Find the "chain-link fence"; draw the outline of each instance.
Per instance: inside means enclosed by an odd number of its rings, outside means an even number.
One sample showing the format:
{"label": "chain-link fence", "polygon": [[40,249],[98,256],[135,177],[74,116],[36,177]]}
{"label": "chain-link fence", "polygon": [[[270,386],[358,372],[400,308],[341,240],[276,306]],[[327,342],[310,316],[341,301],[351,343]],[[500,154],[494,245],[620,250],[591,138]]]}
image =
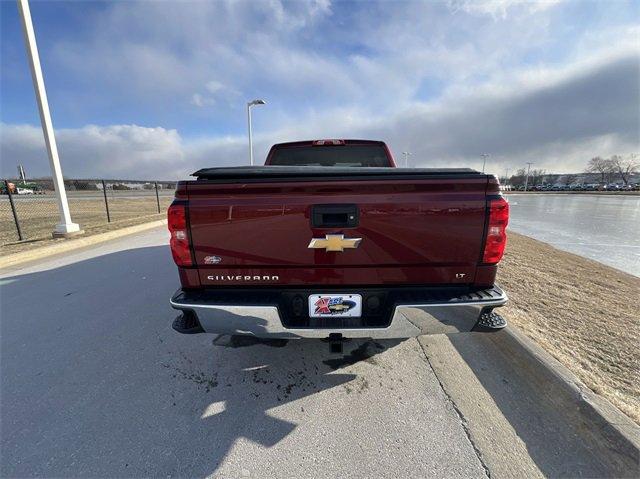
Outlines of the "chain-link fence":
{"label": "chain-link fence", "polygon": [[[72,220],[86,230],[94,229],[112,223],[125,223],[148,217],[151,221],[154,216],[163,215],[173,198],[176,183],[164,181],[103,180],[98,179],[67,179],[65,184]],[[24,180],[7,179],[0,181],[0,246],[22,241],[50,238],[55,225],[60,221],[57,199],[51,179],[22,181]]]}

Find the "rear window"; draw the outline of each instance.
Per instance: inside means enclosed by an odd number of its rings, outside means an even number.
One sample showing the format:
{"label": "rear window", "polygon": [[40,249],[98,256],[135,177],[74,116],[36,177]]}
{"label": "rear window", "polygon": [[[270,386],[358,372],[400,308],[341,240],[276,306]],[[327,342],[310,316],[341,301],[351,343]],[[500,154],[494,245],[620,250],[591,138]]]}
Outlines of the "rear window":
{"label": "rear window", "polygon": [[379,145],[332,145],[330,146],[313,146],[277,148],[273,152],[269,164],[283,166],[322,166],[361,167],[391,167],[385,148]]}

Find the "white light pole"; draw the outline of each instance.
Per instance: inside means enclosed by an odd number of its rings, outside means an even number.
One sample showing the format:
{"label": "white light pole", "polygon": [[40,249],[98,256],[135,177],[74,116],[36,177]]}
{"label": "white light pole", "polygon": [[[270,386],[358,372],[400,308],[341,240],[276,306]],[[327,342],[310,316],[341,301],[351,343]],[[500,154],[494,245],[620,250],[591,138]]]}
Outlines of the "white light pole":
{"label": "white light pole", "polygon": [[413,154],[407,151],[405,151],[401,153],[404,157],[404,166],[407,167],[408,167],[408,157],[412,155]]}
{"label": "white light pole", "polygon": [[251,107],[257,105],[265,105],[267,102],[261,99],[257,99],[247,103],[247,111],[248,127],[249,145],[250,165],[253,166],[254,162],[253,157],[252,134]]}
{"label": "white light pole", "polygon": [[527,175],[526,174],[525,186],[524,191],[528,191],[528,181],[530,172],[530,168],[533,163],[529,162],[526,164],[528,164]]}
{"label": "white light pole", "polygon": [[16,0],[23,28],[23,33],[29,60],[30,67],[46,146],[49,158],[53,182],[57,198],[60,215],[60,223],[55,226],[53,237],[66,237],[82,233],[78,224],[72,222],[68,205],[52,122],[36,42],[29,6],[28,0]]}
{"label": "white light pole", "polygon": [[487,154],[481,154],[482,159],[483,157],[483,162],[482,173],[486,172],[485,171],[486,162],[487,158],[491,155]]}

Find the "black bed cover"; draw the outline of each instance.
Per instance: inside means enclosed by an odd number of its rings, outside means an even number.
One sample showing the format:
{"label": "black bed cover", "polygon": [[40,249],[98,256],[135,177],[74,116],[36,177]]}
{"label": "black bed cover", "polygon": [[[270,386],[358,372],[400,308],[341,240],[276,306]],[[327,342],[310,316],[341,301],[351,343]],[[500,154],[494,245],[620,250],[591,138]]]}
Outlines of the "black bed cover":
{"label": "black bed cover", "polygon": [[199,180],[227,181],[231,180],[249,181],[280,180],[298,181],[302,180],[311,181],[323,178],[350,180],[361,179],[359,180],[388,178],[393,179],[415,179],[423,177],[461,178],[468,177],[477,178],[485,175],[475,170],[468,168],[401,168],[379,167],[327,167],[305,166],[270,166],[247,166],[203,168],[191,174]]}

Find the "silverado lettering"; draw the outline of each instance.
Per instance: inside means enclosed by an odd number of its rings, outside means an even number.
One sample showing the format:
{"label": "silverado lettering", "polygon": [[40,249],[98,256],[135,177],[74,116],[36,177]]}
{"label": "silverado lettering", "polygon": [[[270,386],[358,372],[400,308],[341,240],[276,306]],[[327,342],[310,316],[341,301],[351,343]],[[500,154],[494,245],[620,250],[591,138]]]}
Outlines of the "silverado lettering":
{"label": "silverado lettering", "polygon": [[262,275],[264,276],[256,275],[252,276],[246,275],[235,275],[237,276],[229,275],[220,276],[218,275],[211,275],[206,278],[212,281],[233,281],[231,280],[240,281],[278,281],[280,277],[276,276],[272,276]]}

